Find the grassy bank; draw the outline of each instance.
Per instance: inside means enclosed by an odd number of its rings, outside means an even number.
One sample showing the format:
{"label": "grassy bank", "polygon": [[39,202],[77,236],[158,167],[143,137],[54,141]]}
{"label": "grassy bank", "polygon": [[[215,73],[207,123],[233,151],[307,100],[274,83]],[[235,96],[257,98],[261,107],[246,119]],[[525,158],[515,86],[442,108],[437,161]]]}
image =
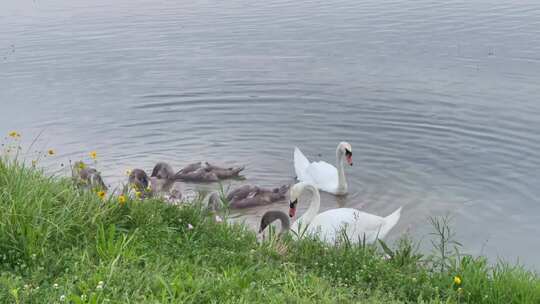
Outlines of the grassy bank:
{"label": "grassy bank", "polygon": [[416,254],[410,242],[404,241],[384,253],[382,246],[351,246],[329,247],[315,240],[291,241],[275,241],[258,244],[254,233],[239,226],[216,222],[213,216],[195,206],[175,207],[156,200],[130,200],[120,205],[116,198],[102,200],[94,193],[77,191],[69,180],[46,176],[37,169],[27,168],[5,159],[0,162],[0,303],[240,303],[335,303],[339,302],[382,303],[424,302],[429,303],[540,303],[540,281],[537,275],[517,267],[500,264],[490,267],[482,257],[463,257],[442,248],[433,257]]}

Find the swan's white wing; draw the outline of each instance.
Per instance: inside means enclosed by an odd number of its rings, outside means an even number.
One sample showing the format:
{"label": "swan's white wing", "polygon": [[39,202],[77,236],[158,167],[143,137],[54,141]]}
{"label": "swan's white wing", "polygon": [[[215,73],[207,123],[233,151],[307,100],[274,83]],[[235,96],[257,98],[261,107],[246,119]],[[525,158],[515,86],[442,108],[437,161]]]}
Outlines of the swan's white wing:
{"label": "swan's white wing", "polygon": [[306,175],[306,170],[310,164],[309,161],[301,151],[296,147],[295,146],[294,155],[294,161],[295,173],[297,177],[300,181],[305,181]]}
{"label": "swan's white wing", "polygon": [[378,236],[382,227],[384,226],[385,222],[384,218],[357,210],[350,208],[339,208],[326,211],[316,216],[310,224],[306,233],[318,235],[324,242],[333,243],[342,237],[344,231],[347,235],[348,239],[352,242],[360,242],[365,238],[366,242],[374,242]]}
{"label": "swan's white wing", "polygon": [[304,181],[312,183],[318,188],[324,191],[332,193],[336,193],[338,186],[338,172],[336,168],[328,163],[323,161],[313,162],[307,167]]}

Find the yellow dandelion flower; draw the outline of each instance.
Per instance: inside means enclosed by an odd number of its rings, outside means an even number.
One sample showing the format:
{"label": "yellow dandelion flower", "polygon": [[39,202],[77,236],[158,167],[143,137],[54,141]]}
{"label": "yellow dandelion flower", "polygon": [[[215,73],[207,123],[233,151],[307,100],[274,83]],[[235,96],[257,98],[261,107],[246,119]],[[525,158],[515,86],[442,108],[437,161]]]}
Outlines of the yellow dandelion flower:
{"label": "yellow dandelion flower", "polygon": [[15,131],[11,131],[8,135],[13,138],[19,138],[22,136],[17,132]]}
{"label": "yellow dandelion flower", "polygon": [[97,160],[97,152],[95,151],[91,151],[89,154],[91,158],[95,160],[96,158]]}
{"label": "yellow dandelion flower", "polygon": [[129,169],[128,170],[127,169],[125,173],[126,175],[127,176],[131,175],[132,171],[133,170]]}
{"label": "yellow dandelion flower", "polygon": [[118,198],[119,203],[122,205],[126,203],[126,197],[124,195],[120,195]]}
{"label": "yellow dandelion flower", "polygon": [[55,151],[53,149],[49,149],[47,152],[49,156],[51,156],[55,155]]}
{"label": "yellow dandelion flower", "polygon": [[455,276],[453,280],[454,284],[457,285],[461,285],[462,281],[460,277],[459,276]]}
{"label": "yellow dandelion flower", "polygon": [[104,191],[98,191],[97,194],[100,199],[104,199],[106,195],[106,192]]}
{"label": "yellow dandelion flower", "polygon": [[140,191],[136,191],[135,194],[137,198],[141,198],[142,197],[142,193]]}

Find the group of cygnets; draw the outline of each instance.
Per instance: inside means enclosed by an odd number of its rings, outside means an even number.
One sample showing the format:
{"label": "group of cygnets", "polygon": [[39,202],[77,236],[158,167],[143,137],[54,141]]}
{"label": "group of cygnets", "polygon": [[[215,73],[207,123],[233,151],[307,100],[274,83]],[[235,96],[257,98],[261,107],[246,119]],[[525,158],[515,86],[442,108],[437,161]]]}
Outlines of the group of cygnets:
{"label": "group of cygnets", "polygon": [[[232,178],[241,178],[240,173],[245,168],[241,167],[231,167],[227,168],[221,167],[205,162],[199,162],[191,164],[175,172],[171,165],[164,162],[159,162],[154,167],[150,176],[142,169],[134,169],[129,172],[128,179],[128,188],[123,192],[131,192],[128,190],[134,190],[141,197],[148,197],[159,192],[170,192],[167,196],[171,201],[182,201],[182,192],[177,188],[173,187],[177,182],[210,183]],[[288,189],[288,185],[273,189],[267,189],[251,185],[244,185],[228,193],[226,197],[229,207],[234,208],[245,208],[270,204],[276,202],[285,200]],[[99,172],[94,168],[88,166],[82,162],[77,162],[73,164],[72,172],[73,178],[77,184],[93,189],[106,190],[107,188]],[[209,200],[212,208],[217,208],[219,197],[216,195],[210,195]]]}
{"label": "group of cygnets", "polygon": [[[336,195],[345,195],[349,192],[345,172],[345,163],[352,166],[352,146],[346,142],[342,142],[337,145],[336,154],[336,167],[324,161],[310,162],[297,147],[294,151],[294,169],[299,182],[291,187],[285,185],[271,190],[252,185],[244,185],[226,194],[226,199],[230,208],[245,208],[272,204],[278,202],[285,202],[288,193],[289,199],[289,213],[273,210],[266,212],[261,219],[259,233],[263,232],[267,226],[277,220],[281,222],[281,234],[291,230],[294,238],[306,235],[316,236],[325,242],[333,244],[345,237],[350,242],[356,243],[361,242],[371,243],[378,239],[384,238],[400,219],[401,207],[386,217],[382,217],[364,212],[353,208],[338,208],[319,213],[320,205],[320,190]],[[160,162],[154,166],[150,178],[144,170],[134,168],[128,175],[128,185],[140,195],[150,195],[156,191],[156,185],[160,184],[163,191],[169,189],[171,197],[181,201],[182,196],[181,191],[175,188],[170,191],[170,186],[178,182],[207,183],[233,178],[241,178],[240,174],[245,167],[221,167],[205,162],[193,163],[176,172],[168,163]],[[99,188],[106,189],[105,184],[96,169],[85,166],[81,161],[73,165],[73,178],[79,183]],[[303,215],[291,224],[290,219],[295,218],[300,196],[305,193],[311,194],[309,207]],[[209,196],[208,203],[215,211],[219,198],[216,192]]]}

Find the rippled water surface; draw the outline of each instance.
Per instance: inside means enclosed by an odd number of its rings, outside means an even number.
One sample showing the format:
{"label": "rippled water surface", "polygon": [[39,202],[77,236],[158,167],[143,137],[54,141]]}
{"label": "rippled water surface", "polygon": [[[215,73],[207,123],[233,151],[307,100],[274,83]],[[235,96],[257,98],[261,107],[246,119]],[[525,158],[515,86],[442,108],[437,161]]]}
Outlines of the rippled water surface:
{"label": "rippled water surface", "polygon": [[[324,210],[344,204],[383,216],[404,205],[402,220],[392,233],[392,239],[407,231],[419,239],[426,238],[429,228],[427,216],[453,214],[455,229],[469,252],[540,266],[540,131],[540,2],[535,0],[513,1],[406,1],[402,0],[334,1],[134,1],[3,0],[0,4],[0,131],[4,134],[13,129],[23,132],[25,145],[43,131],[37,145],[40,149],[55,148],[58,154],[44,163],[51,171],[61,170],[60,163],[87,157],[89,150],[99,151],[99,167],[110,185],[123,182],[125,169],[139,167],[149,170],[157,160],[169,161],[177,167],[201,159],[226,164],[246,164],[246,182],[268,187],[293,182],[292,147],[299,146],[309,158],[335,162],[335,146],[344,139],[353,145],[355,166],[347,169],[351,194],[341,202],[329,195],[322,195]],[[247,220],[255,224],[263,210],[245,210]],[[286,205],[275,205],[268,208],[286,209]]]}

